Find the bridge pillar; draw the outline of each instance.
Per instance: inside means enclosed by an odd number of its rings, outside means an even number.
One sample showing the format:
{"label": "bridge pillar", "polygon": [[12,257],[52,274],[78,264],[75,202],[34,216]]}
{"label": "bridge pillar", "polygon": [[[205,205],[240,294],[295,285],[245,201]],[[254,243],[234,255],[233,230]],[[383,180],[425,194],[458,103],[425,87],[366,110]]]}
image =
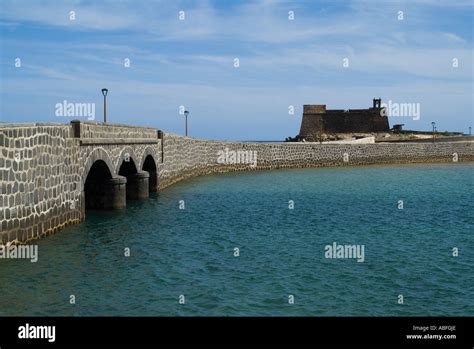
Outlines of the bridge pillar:
{"label": "bridge pillar", "polygon": [[89,180],[86,185],[85,189],[87,192],[85,196],[85,207],[89,209],[104,210],[122,209],[126,207],[126,188],[127,178],[120,176],[115,177],[103,180]]}
{"label": "bridge pillar", "polygon": [[104,204],[103,209],[122,209],[126,207],[126,191],[127,177],[118,176],[108,180],[105,186]]}
{"label": "bridge pillar", "polygon": [[128,184],[126,194],[127,199],[132,200],[138,200],[147,199],[149,196],[149,178],[150,176],[148,172],[144,171],[139,172],[131,175],[127,177]]}

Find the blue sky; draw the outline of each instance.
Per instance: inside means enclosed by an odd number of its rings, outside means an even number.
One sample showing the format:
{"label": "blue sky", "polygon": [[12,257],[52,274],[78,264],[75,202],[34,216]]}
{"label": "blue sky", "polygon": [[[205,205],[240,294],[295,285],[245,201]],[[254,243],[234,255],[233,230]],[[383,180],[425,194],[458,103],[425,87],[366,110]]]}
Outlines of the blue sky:
{"label": "blue sky", "polygon": [[[392,117],[389,124],[404,123],[406,128],[421,130],[431,129],[431,121],[435,121],[439,130],[457,130],[465,132],[473,125],[473,4],[471,0],[349,1],[101,1],[58,1],[2,0],[0,6],[1,53],[0,122],[68,122],[73,118],[55,116],[55,105],[64,101],[97,104],[97,119],[102,120],[102,87],[109,88],[107,115],[109,122],[151,126],[182,134],[184,127],[183,115],[179,115],[179,106],[184,105],[190,112],[190,135],[201,138],[250,140],[254,139],[274,140],[296,135],[299,129],[303,104],[326,104],[329,109],[365,108],[371,106],[373,96],[401,103],[421,103],[421,120],[404,117]],[[290,105],[296,107],[294,116],[287,113]],[[179,21],[179,11],[185,11],[185,20]],[[15,58],[21,58],[21,68],[15,67]],[[294,11],[294,20],[288,20],[288,11]],[[343,58],[349,58],[349,67],[343,67]],[[70,11],[75,11],[76,20],[70,21]],[[452,66],[453,58],[458,58],[458,68]],[[234,67],[234,58],[239,58],[240,67]],[[123,66],[126,58],[130,59],[130,68]],[[403,11],[404,20],[398,20],[399,11]]]}

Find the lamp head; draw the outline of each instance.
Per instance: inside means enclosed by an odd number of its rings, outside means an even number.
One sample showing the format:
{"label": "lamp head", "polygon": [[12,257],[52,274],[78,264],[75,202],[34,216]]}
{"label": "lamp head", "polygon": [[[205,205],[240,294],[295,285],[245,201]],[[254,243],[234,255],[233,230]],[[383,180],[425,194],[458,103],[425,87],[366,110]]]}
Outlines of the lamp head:
{"label": "lamp head", "polygon": [[184,115],[187,117],[189,115],[189,111],[185,110],[187,111],[184,111]]}
{"label": "lamp head", "polygon": [[101,90],[104,97],[107,96],[108,90],[109,89],[104,88]]}

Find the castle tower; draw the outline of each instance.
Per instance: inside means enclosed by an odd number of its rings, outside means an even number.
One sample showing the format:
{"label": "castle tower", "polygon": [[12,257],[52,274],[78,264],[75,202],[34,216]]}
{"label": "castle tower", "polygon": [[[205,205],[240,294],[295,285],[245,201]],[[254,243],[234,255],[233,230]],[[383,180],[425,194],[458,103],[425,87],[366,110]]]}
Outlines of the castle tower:
{"label": "castle tower", "polygon": [[381,108],[381,98],[376,99],[375,97],[373,100],[373,108]]}

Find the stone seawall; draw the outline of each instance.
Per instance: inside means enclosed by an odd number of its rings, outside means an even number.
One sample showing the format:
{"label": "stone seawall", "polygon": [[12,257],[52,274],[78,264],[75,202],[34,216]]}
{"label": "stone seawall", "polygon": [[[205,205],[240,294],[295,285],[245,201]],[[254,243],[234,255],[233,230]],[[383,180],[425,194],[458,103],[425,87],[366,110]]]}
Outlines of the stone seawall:
{"label": "stone seawall", "polygon": [[[128,180],[119,174],[119,170],[124,161],[131,161],[138,171],[143,173],[146,159],[151,157],[156,167],[155,182],[160,190],[184,179],[201,175],[234,171],[246,171],[301,167],[342,166],[401,163],[442,162],[448,163],[474,161],[474,142],[434,143],[341,144],[229,142],[195,139],[164,132],[151,128],[131,127],[124,125],[103,125],[95,123],[73,122],[69,125],[49,124],[0,125],[0,243],[15,242],[26,242],[50,234],[69,224],[81,222],[85,217],[85,203],[84,184],[93,165],[100,160],[111,178],[118,183],[124,183]],[[256,154],[256,163],[233,163],[232,153],[242,160],[255,160],[252,156]]]}
{"label": "stone seawall", "polygon": [[[185,178],[208,174],[238,171],[267,170],[272,169],[335,166],[344,166],[407,163],[446,163],[474,161],[474,142],[434,143],[415,144],[407,143],[365,144],[328,144],[306,143],[270,143],[248,142],[230,142],[194,139],[164,132],[163,143],[164,162],[159,171],[160,190]],[[257,163],[255,167],[245,163],[223,164],[218,162],[218,152],[227,150],[237,152],[255,151],[257,155]]]}

